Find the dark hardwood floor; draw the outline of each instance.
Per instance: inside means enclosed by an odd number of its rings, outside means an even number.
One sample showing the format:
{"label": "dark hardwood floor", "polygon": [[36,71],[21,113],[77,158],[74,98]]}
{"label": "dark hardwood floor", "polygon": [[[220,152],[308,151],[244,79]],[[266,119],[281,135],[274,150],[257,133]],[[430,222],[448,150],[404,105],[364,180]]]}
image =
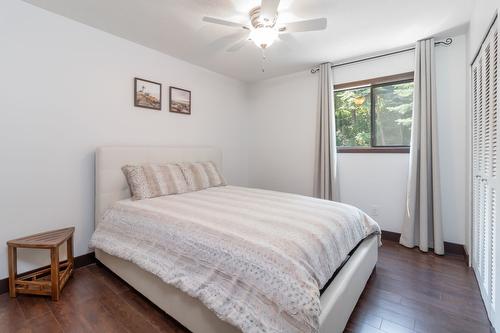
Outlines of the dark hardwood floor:
{"label": "dark hardwood floor", "polygon": [[[433,332],[445,333],[471,332],[475,333],[490,332],[489,324],[473,273],[464,263],[463,256],[449,256],[441,257],[401,247],[394,242],[384,241],[384,245],[380,250],[380,255],[376,270],[373,274],[347,325],[346,332],[375,333]],[[97,265],[91,265],[76,270],[63,291],[59,302],[53,302],[48,298],[29,296],[20,296],[15,299],[9,299],[8,294],[0,294],[0,332],[172,332],[179,333],[188,331],[107,270]]]}

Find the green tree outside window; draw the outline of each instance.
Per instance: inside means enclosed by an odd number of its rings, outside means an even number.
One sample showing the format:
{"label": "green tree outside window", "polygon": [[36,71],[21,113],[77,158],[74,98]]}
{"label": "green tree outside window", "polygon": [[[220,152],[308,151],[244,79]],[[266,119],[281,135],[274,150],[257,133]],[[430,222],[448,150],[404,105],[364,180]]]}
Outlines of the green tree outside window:
{"label": "green tree outside window", "polygon": [[[336,134],[337,146],[342,147],[372,147],[409,146],[411,137],[412,108],[413,104],[413,82],[405,82],[357,88],[336,91],[334,95],[335,103]],[[372,118],[374,121],[372,141]]]}

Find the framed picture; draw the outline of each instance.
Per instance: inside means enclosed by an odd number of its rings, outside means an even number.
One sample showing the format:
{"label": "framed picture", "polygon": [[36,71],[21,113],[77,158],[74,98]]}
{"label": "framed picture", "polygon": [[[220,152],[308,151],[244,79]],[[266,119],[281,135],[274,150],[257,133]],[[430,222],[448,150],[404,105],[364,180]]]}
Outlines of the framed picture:
{"label": "framed picture", "polygon": [[169,93],[170,101],[170,112],[185,114],[191,114],[191,92],[187,90],[179,88],[174,87],[170,87],[170,95]]}
{"label": "framed picture", "polygon": [[134,83],[134,106],[139,107],[157,110],[161,110],[162,104],[162,87],[160,83],[153,82],[151,81],[138,78],[135,78]]}

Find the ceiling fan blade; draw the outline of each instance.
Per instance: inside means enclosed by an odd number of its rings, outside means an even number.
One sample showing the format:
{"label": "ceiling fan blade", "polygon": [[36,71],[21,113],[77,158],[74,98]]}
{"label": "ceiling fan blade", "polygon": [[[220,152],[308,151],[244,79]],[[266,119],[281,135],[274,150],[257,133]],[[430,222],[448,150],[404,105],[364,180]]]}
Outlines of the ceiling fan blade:
{"label": "ceiling fan blade", "polygon": [[247,30],[250,29],[246,26],[240,23],[233,22],[221,19],[210,17],[204,16],[206,17],[203,17],[202,21],[215,24],[227,26],[232,27],[247,29]]}
{"label": "ceiling fan blade", "polygon": [[261,7],[261,17],[265,20],[269,20],[269,21],[273,20],[277,13],[278,5],[279,7],[280,0],[262,0]]}
{"label": "ceiling fan blade", "polygon": [[248,42],[248,38],[246,38],[241,40],[226,50],[228,52],[235,52],[239,50],[244,47],[247,43]]}
{"label": "ceiling fan blade", "polygon": [[290,32],[300,32],[313,31],[322,30],[326,29],[327,25],[327,19],[325,18],[318,18],[320,19],[316,19],[286,23],[284,29],[282,27],[279,31],[285,33]]}

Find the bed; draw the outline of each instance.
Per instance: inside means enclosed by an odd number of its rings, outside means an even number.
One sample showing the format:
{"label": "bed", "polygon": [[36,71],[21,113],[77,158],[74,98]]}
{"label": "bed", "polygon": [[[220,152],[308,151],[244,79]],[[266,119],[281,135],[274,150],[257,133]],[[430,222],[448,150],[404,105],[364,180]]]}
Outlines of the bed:
{"label": "bed", "polygon": [[[145,203],[140,203],[129,200],[130,194],[127,183],[121,171],[123,165],[129,164],[183,162],[212,161],[221,169],[222,155],[219,150],[209,147],[102,147],[96,151],[96,186],[95,219],[97,227],[110,207],[120,207],[121,211],[132,212],[128,215],[133,217],[137,210],[153,204],[159,207],[185,205],[186,200],[197,200],[202,203],[213,197],[224,197],[233,196],[239,199],[256,197],[260,201],[263,196],[272,196],[274,200],[316,200],[285,194],[230,186],[205,190],[198,193],[182,194],[174,198],[163,198]],[[233,320],[229,320],[218,312],[212,311],[213,307],[188,294],[186,290],[178,285],[164,283],[170,280],[155,270],[114,251],[112,246],[102,246],[95,250],[97,259],[168,314],[194,333],[231,333],[241,332]],[[379,239],[377,235],[371,234],[356,244],[339,267],[335,270],[334,278],[325,283],[319,300],[321,311],[317,317],[317,324],[320,332],[342,332],[357,301],[377,261]],[[170,208],[164,210],[168,213]]]}

